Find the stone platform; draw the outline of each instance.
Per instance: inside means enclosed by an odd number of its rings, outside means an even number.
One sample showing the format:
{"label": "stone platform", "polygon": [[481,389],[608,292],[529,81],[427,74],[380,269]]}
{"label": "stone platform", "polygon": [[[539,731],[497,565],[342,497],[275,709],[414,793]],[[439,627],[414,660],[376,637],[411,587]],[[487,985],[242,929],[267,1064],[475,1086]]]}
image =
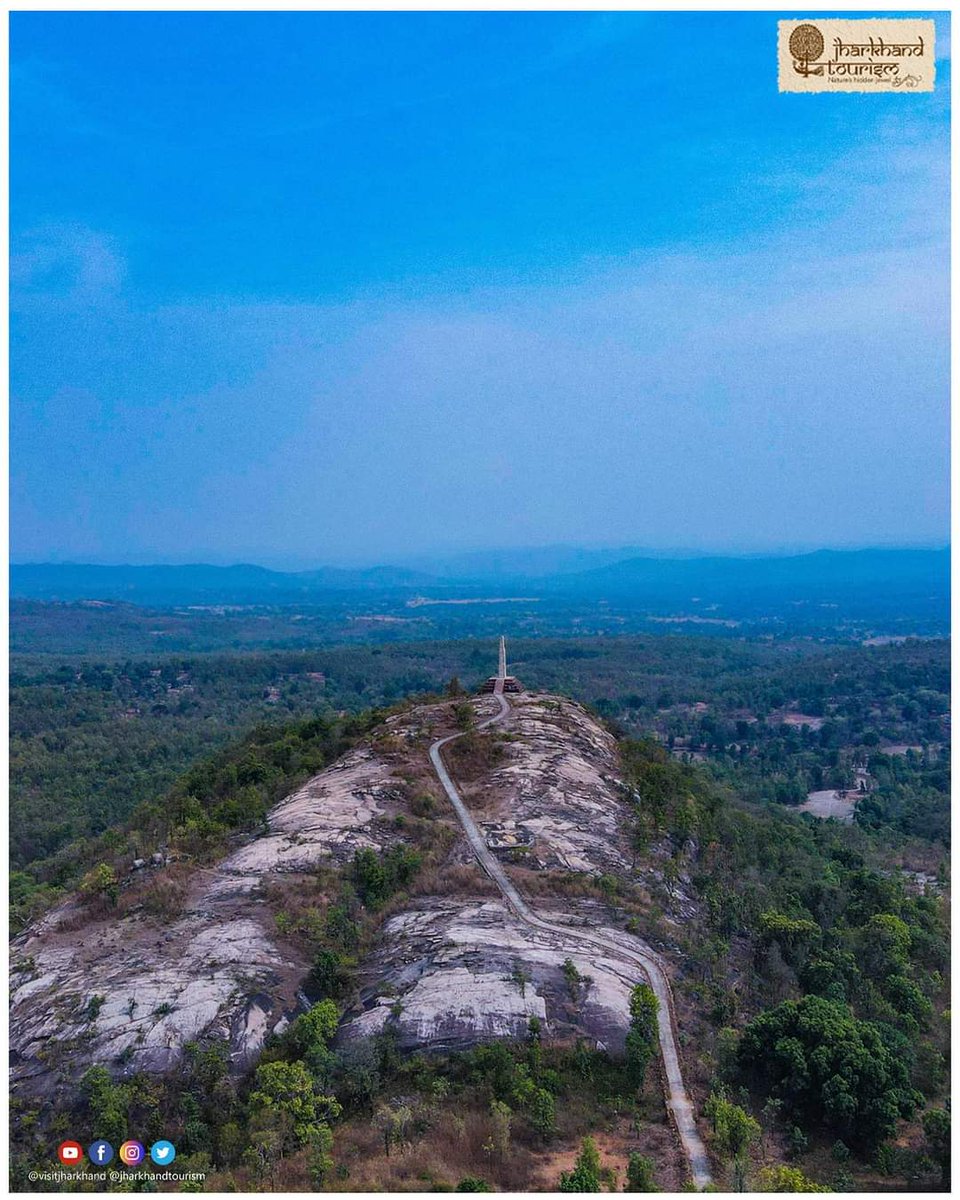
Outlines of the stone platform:
{"label": "stone platform", "polygon": [[[511,676],[505,676],[502,681],[502,691],[507,693],[516,694],[522,693],[525,690],[519,680]],[[496,690],[496,686],[500,680],[498,676],[491,676],[480,686],[480,692],[484,694],[492,693]]]}

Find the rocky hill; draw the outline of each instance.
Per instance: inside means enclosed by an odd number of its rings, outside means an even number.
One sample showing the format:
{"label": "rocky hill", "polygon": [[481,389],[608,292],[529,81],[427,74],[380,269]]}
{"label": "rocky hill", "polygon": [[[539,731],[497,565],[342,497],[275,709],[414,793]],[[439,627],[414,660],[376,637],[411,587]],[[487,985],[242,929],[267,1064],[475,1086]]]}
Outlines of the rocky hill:
{"label": "rocky hill", "polygon": [[[581,1035],[612,1049],[622,1044],[627,1027],[629,990],[642,976],[637,966],[565,945],[562,935],[522,925],[480,871],[431,771],[426,750],[434,739],[495,712],[496,697],[460,702],[418,707],[391,718],[375,734],[274,807],[260,836],[246,838],[216,865],[168,864],[131,869],[116,910],[102,911],[74,897],[16,939],[13,949],[11,1039],[15,1095],[53,1095],[92,1064],[105,1065],[117,1076],[169,1070],[180,1060],[186,1043],[212,1037],[228,1039],[233,1068],[249,1067],[269,1034],[283,1027],[308,1003],[302,989],[311,962],[307,943],[289,935],[290,911],[316,890],[325,870],[345,867],[359,850],[385,851],[411,842],[412,831],[428,823],[441,855],[400,906],[390,907],[358,974],[362,984],[344,1016],[339,1037],[346,1042],[392,1027],[405,1048],[448,1049],[524,1032],[535,1015],[551,1036]],[[585,876],[613,878],[629,870],[630,853],[615,743],[581,707],[558,697],[524,694],[495,732],[470,734],[450,757],[451,768],[490,846],[522,887],[543,891],[537,906],[558,921],[600,929],[604,910],[579,883]],[[158,912],[151,900],[166,875],[175,901]]]}

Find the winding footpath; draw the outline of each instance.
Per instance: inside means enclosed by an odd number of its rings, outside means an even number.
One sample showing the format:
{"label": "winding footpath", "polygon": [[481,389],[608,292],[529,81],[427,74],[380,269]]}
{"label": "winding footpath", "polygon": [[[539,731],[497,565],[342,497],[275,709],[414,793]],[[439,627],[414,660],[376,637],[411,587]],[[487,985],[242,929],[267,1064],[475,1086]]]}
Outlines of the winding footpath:
{"label": "winding footpath", "polygon": [[[666,1079],[666,1097],[696,1189],[703,1190],[711,1181],[708,1156],[696,1126],[693,1105],[684,1086],[675,1031],[674,1011],[669,981],[658,954],[640,942],[634,950],[598,934],[551,923],[538,915],[521,896],[490,849],[443,763],[441,752],[443,747],[464,734],[458,733],[437,740],[431,745],[429,753],[432,764],[461,823],[478,862],[497,886],[514,914],[528,926],[560,936],[568,943],[601,951],[607,956],[639,967],[659,1000],[658,1023],[658,1038]],[[502,681],[498,680],[493,696],[499,702],[499,712],[477,725],[479,731],[502,721],[511,710],[502,690]]]}

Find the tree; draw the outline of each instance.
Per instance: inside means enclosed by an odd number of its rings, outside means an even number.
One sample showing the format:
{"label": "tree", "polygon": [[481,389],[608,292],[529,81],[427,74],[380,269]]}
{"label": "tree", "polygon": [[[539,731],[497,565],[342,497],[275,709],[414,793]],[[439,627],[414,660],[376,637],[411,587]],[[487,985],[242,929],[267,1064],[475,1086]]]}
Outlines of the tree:
{"label": "tree", "polygon": [[365,848],[355,852],[352,870],[353,881],[360,899],[365,906],[376,911],[399,889],[407,886],[416,874],[421,862],[421,855],[403,846],[393,846],[380,858],[373,849]]}
{"label": "tree", "polygon": [[244,1162],[252,1168],[258,1180],[262,1181],[268,1173],[272,1179],[276,1163],[283,1157],[285,1142],[291,1135],[291,1125],[289,1114],[281,1113],[271,1110],[264,1110],[253,1115],[248,1124],[249,1145],[243,1156]]}
{"label": "tree", "polygon": [[249,1103],[251,1112],[258,1120],[260,1129],[269,1144],[276,1144],[279,1158],[292,1147],[305,1145],[314,1138],[322,1136],[322,1131],[327,1121],[339,1116],[341,1109],[335,1097],[318,1095],[312,1078],[304,1063],[298,1061],[293,1063],[275,1062],[263,1064],[256,1071],[254,1087]]}
{"label": "tree", "polygon": [[939,1166],[944,1190],[949,1190],[951,1170],[951,1142],[950,1138],[951,1122],[951,1113],[941,1108],[929,1110],[923,1114],[922,1123],[927,1146],[931,1157]]}
{"label": "tree", "polygon": [[712,1094],[703,1110],[712,1123],[715,1144],[719,1153],[732,1162],[734,1177],[734,1191],[745,1191],[747,1162],[751,1145],[761,1138],[760,1124],[744,1110],[721,1095]]}
{"label": "tree", "polygon": [[779,912],[771,910],[759,914],[759,940],[758,947],[767,947],[773,944],[777,944],[784,959],[794,969],[799,967],[814,947],[819,944],[822,933],[820,925],[814,920],[803,918],[793,918]]}
{"label": "tree", "polygon": [[326,999],[314,1005],[306,1012],[297,1017],[287,1032],[287,1041],[297,1057],[306,1058],[318,1048],[325,1048],[336,1033],[339,1020],[339,1015],[336,1007],[332,1000]]}
{"label": "tree", "polygon": [[321,1000],[329,998],[336,1000],[343,996],[350,982],[350,976],[342,955],[324,947],[317,954],[306,982],[307,995],[315,995]]}
{"label": "tree", "polygon": [[332,1000],[326,999],[312,1006],[307,1012],[300,1015],[289,1028],[283,1040],[291,1057],[303,1060],[317,1084],[327,1088],[333,1080],[337,1059],[328,1046],[336,1032],[340,1016]]}
{"label": "tree", "polygon": [[228,1121],[217,1130],[217,1159],[220,1164],[233,1165],[240,1161],[246,1142],[245,1136],[238,1123],[234,1121]]}
{"label": "tree", "polygon": [[119,882],[114,868],[107,863],[101,863],[85,874],[80,885],[80,893],[87,901],[100,900],[106,901],[112,906],[116,906],[119,896]]}
{"label": "tree", "polygon": [[359,944],[360,934],[359,927],[352,917],[349,909],[343,901],[330,905],[325,916],[324,926],[326,935],[332,942],[342,950],[355,950]]}
{"label": "tree", "polygon": [[114,1084],[106,1068],[100,1066],[90,1068],[83,1076],[80,1082],[80,1092],[88,1107],[90,1116],[90,1125],[98,1136],[118,1146],[125,1138],[128,1124],[127,1112],[130,1099],[128,1090],[121,1085]]}
{"label": "tree", "polygon": [[648,984],[638,984],[631,993],[630,1004],[631,1021],[629,1031],[626,1038],[625,1047],[628,1070],[636,1087],[642,1086],[649,1061],[656,1045],[659,1004],[656,995]]}
{"label": "tree", "polygon": [[490,1106],[490,1110],[493,1126],[491,1137],[484,1147],[487,1152],[496,1154],[502,1160],[509,1154],[511,1139],[512,1109],[504,1102],[493,1099]]}
{"label": "tree", "polygon": [[532,1078],[526,1065],[518,1062],[513,1069],[514,1082],[512,1098],[519,1107],[528,1106],[532,1103],[536,1090],[536,1083]]}
{"label": "tree", "polygon": [[627,1168],[625,1192],[655,1192],[659,1190],[656,1184],[653,1160],[636,1152],[630,1152]]}
{"label": "tree", "polygon": [[510,978],[511,982],[515,984],[520,992],[521,997],[525,997],[526,986],[531,980],[531,976],[520,959],[514,960]]}
{"label": "tree", "polygon": [[760,1139],[760,1127],[758,1122],[739,1106],[721,1098],[717,1098],[717,1103],[712,1114],[719,1151],[732,1159],[747,1152],[752,1144]]}
{"label": "tree", "polygon": [[742,1078],[783,1101],[784,1113],[803,1125],[821,1121],[849,1142],[873,1148],[894,1132],[898,1118],[909,1118],[923,1098],[909,1086],[913,1052],[905,1037],[892,1027],[856,1019],[846,1004],[808,995],[797,1001],[790,1000],[760,1014],[745,1027],[738,1050],[738,1069]]}
{"label": "tree", "polygon": [[375,910],[382,906],[389,894],[386,873],[375,851],[369,848],[364,848],[355,853],[353,865],[353,879],[360,901],[367,907]]}
{"label": "tree", "polygon": [[328,1125],[321,1124],[309,1139],[309,1153],[308,1162],[311,1180],[315,1188],[319,1190],[327,1180],[333,1167],[332,1149],[333,1145],[333,1134]]}
{"label": "tree", "polygon": [[382,1104],[378,1110],[376,1122],[383,1136],[385,1153],[388,1158],[394,1145],[403,1146],[406,1142],[409,1125],[413,1117],[411,1109],[405,1105],[398,1105],[394,1107]]}
{"label": "tree", "polygon": [[553,1094],[547,1088],[537,1088],[532,1095],[529,1105],[530,1120],[533,1126],[544,1140],[549,1138],[556,1132],[556,1124],[555,1101]]}
{"label": "tree", "polygon": [[381,1086],[380,1057],[374,1044],[368,1038],[348,1044],[338,1055],[338,1074],[337,1093],[347,1105],[369,1109]]}
{"label": "tree", "polygon": [[799,1168],[783,1165],[772,1167],[765,1167],[759,1172],[755,1182],[755,1190],[761,1192],[826,1193],[832,1189],[817,1184],[804,1175]]}
{"label": "tree", "polygon": [[800,1127],[794,1124],[787,1127],[786,1134],[787,1152],[789,1157],[794,1158],[800,1157],[808,1148],[808,1139],[806,1135]]}
{"label": "tree", "polygon": [[732,1080],[738,1070],[737,1055],[739,1040],[739,1034],[736,1029],[728,1026],[720,1029],[717,1035],[715,1046],[716,1074],[721,1080],[728,1081]]}
{"label": "tree", "polygon": [[595,1141],[590,1137],[585,1137],[581,1144],[581,1150],[575,1162],[574,1169],[570,1172],[561,1172],[558,1190],[562,1192],[598,1192],[601,1188],[601,1167],[599,1154]]}
{"label": "tree", "polygon": [[472,730],[475,724],[475,715],[473,707],[468,701],[460,701],[452,705],[452,712],[457,728],[465,732]]}
{"label": "tree", "polygon": [[881,989],[886,999],[891,1003],[898,1014],[912,1018],[914,1023],[912,1027],[915,1031],[921,1021],[925,1021],[932,1011],[931,1001],[925,996],[915,981],[902,975],[889,975],[883,979]]}
{"label": "tree", "polygon": [[909,926],[899,917],[891,913],[886,912],[873,915],[862,930],[860,956],[864,971],[870,978],[883,979],[889,975],[903,975],[909,964],[909,954],[912,939]]}
{"label": "tree", "polygon": [[458,1192],[491,1192],[494,1190],[489,1183],[481,1178],[473,1176],[464,1176],[459,1182],[455,1190]]}
{"label": "tree", "polygon": [[560,968],[563,972],[563,976],[566,981],[566,988],[570,993],[570,999],[577,1005],[581,1000],[581,990],[584,986],[589,987],[593,980],[578,971],[576,963],[571,959],[564,959],[563,964]]}

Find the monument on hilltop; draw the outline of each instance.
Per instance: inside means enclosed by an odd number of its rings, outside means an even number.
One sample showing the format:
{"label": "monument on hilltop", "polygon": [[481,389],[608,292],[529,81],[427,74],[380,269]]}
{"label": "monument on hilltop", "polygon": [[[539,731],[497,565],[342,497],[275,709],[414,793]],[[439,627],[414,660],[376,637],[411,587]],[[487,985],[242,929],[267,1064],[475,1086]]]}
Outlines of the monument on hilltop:
{"label": "monument on hilltop", "polygon": [[498,671],[497,675],[489,677],[481,687],[481,691],[485,693],[522,693],[523,688],[518,679],[511,675],[507,675],[505,638],[501,635],[499,645],[499,652]]}

